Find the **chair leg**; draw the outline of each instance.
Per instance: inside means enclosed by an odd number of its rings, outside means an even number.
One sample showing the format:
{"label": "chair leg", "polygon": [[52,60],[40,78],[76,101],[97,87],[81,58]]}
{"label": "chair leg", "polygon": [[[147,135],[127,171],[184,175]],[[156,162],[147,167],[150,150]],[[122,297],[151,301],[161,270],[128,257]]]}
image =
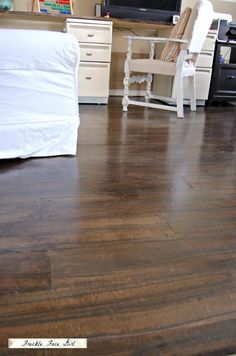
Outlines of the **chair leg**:
{"label": "chair leg", "polygon": [[183,80],[181,77],[178,81],[177,98],[176,96],[177,104],[177,117],[180,118],[184,118],[183,101]]}
{"label": "chair leg", "polygon": [[188,78],[189,84],[190,101],[190,105],[191,111],[196,111],[196,97],[195,80],[195,76],[192,76]]}
{"label": "chair leg", "polygon": [[147,81],[146,90],[145,101],[148,102],[149,102],[151,94],[151,86],[153,77],[152,74],[148,74],[146,80]]}
{"label": "chair leg", "polygon": [[129,84],[130,74],[129,70],[126,74],[125,72],[124,82],[123,80],[124,88],[124,95],[122,101],[123,111],[126,112],[128,111],[129,100],[128,96],[129,92]]}

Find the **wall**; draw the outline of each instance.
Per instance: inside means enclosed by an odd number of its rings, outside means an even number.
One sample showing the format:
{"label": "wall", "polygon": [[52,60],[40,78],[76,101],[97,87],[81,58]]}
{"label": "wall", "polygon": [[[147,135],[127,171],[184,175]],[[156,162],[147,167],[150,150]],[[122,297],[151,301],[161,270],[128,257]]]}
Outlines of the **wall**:
{"label": "wall", "polygon": [[14,10],[17,11],[32,11],[32,0],[14,0]]}
{"label": "wall", "polygon": [[76,3],[76,11],[77,15],[82,16],[94,16],[95,14],[95,4],[102,3],[102,0],[77,0]]}

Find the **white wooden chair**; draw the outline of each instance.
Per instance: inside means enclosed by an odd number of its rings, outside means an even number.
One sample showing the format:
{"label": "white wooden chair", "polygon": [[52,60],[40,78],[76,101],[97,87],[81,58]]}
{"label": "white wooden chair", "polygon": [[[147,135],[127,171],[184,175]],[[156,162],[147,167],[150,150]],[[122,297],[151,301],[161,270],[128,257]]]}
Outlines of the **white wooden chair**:
{"label": "white wooden chair", "polygon": [[[127,56],[124,69],[125,73],[124,82],[124,96],[122,101],[123,111],[127,111],[130,104],[160,109],[175,111],[177,112],[177,117],[184,118],[183,103],[183,79],[188,78],[190,97],[190,106],[192,111],[196,111],[195,76],[195,70],[196,62],[212,22],[214,13],[212,5],[209,0],[198,0],[192,10],[183,34],[182,38],[138,37],[140,36],[125,36],[128,41]],[[154,74],[174,76],[177,84],[175,106],[150,102],[150,99],[160,99],[158,96],[152,95],[151,90],[152,79]],[[166,61],[154,58],[155,54],[155,45],[158,43],[166,43],[179,44],[179,53],[175,61]],[[150,44],[149,59],[132,59],[132,42],[135,41],[146,41]],[[141,83],[147,81],[146,90],[145,101],[133,100],[129,100],[129,85],[132,83]],[[169,101],[174,98],[165,98],[161,97],[162,101]],[[132,72],[137,72],[142,75],[131,75]]]}

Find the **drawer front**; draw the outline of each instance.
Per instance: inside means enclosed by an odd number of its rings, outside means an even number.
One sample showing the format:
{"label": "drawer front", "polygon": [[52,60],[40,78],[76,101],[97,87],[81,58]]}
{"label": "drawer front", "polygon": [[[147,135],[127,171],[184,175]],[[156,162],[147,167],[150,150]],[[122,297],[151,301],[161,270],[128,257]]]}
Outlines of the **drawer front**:
{"label": "drawer front", "polygon": [[198,68],[199,67],[204,67],[211,68],[212,66],[214,54],[214,52],[212,52],[202,51],[199,56],[196,64]]}
{"label": "drawer front", "polygon": [[218,82],[218,88],[216,88],[220,91],[232,92],[236,93],[236,70],[231,68],[226,68],[228,67],[221,66]]}
{"label": "drawer front", "polygon": [[111,44],[112,42],[112,33],[111,26],[103,25],[97,25],[81,23],[67,23],[67,31],[75,36],[79,42],[103,43],[106,43]]}
{"label": "drawer front", "polygon": [[91,62],[95,61],[100,62],[110,62],[111,58],[111,45],[101,44],[94,44],[90,43],[86,44],[81,42],[80,47],[80,55],[81,61]]}
{"label": "drawer front", "polygon": [[78,96],[99,97],[109,97],[109,85],[110,63],[92,63],[86,62],[88,63],[80,63],[79,72],[78,95]]}
{"label": "drawer front", "polygon": [[202,50],[203,51],[214,51],[216,38],[216,34],[208,34],[206,39],[203,45]]}
{"label": "drawer front", "polygon": [[[208,98],[210,83],[211,78],[211,74],[212,70],[210,69],[196,69],[196,74],[195,78],[196,82],[196,98],[199,100],[207,100]],[[184,99],[189,99],[189,91],[188,84],[188,80],[187,77],[184,81]]]}

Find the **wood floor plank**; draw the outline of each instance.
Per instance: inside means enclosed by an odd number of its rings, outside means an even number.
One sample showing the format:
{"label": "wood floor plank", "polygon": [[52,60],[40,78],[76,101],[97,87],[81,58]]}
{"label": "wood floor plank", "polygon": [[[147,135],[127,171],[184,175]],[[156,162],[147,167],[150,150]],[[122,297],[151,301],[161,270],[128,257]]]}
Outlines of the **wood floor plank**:
{"label": "wood floor plank", "polygon": [[[7,338],[88,337],[88,349],[80,352],[82,355],[141,356],[198,356],[211,355],[224,356],[236,353],[236,117],[236,107],[231,105],[204,108],[200,106],[194,114],[187,107],[185,120],[178,120],[174,113],[131,106],[127,114],[122,112],[120,100],[112,97],[108,105],[80,105],[81,123],[76,157],[60,157],[19,160],[1,160],[0,165],[0,355],[29,355],[28,350],[14,351],[7,349]],[[63,355],[61,350],[35,351],[32,355]],[[77,355],[78,351],[66,350],[66,355]]]}
{"label": "wood floor plank", "polygon": [[26,291],[45,290],[50,289],[51,285],[51,279],[50,262],[48,258],[46,253],[39,252],[27,253],[18,252],[10,251],[10,247],[8,250],[1,249],[0,260],[0,299],[2,295],[8,295],[12,293],[18,294]]}

